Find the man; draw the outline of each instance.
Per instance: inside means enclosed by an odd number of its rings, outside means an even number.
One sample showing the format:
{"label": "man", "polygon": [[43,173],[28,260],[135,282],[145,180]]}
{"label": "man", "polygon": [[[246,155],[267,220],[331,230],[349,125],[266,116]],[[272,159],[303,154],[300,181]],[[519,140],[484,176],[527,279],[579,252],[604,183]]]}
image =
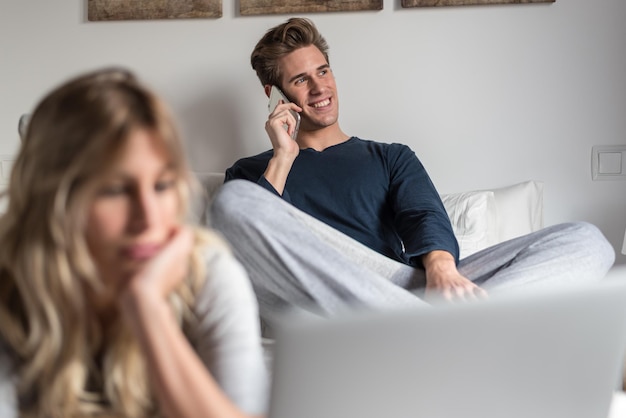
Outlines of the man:
{"label": "man", "polygon": [[[586,223],[574,223],[555,226],[499,245],[462,260],[458,260],[458,245],[439,195],[424,168],[412,151],[404,145],[367,141],[348,135],[341,130],[338,120],[339,102],[335,81],[329,62],[326,42],[310,20],[293,18],[267,32],[252,51],[251,62],[268,96],[273,85],[278,86],[291,102],[279,104],[269,116],[265,128],[273,149],[259,155],[239,160],[226,172],[226,183],[213,206],[214,226],[228,238],[240,259],[248,269],[260,304],[261,316],[267,316],[289,306],[330,313],[355,305],[376,306],[419,305],[426,299],[440,297],[452,301],[487,297],[487,290],[602,278],[614,261],[614,251],[596,227]],[[297,123],[290,111],[299,112],[301,121],[296,140],[290,138]],[[249,182],[229,181],[243,178]]]}

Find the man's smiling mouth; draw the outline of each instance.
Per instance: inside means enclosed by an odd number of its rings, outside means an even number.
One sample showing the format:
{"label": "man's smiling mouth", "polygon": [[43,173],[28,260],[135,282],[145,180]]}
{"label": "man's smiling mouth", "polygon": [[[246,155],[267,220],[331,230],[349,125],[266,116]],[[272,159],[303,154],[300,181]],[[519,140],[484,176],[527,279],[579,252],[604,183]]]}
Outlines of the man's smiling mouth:
{"label": "man's smiling mouth", "polygon": [[312,107],[317,108],[325,107],[326,106],[330,105],[330,99],[328,99],[312,104]]}

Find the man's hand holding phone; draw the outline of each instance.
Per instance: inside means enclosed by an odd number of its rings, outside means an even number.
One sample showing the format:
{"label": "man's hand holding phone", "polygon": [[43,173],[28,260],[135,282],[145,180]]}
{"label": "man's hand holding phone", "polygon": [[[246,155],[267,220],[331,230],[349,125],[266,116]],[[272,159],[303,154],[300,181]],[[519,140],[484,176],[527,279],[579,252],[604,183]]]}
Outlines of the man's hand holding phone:
{"label": "man's hand holding phone", "polygon": [[283,122],[283,127],[294,141],[297,139],[300,123],[300,116],[299,112],[303,110],[298,106],[290,102],[278,87],[274,85],[271,89],[268,106],[270,114],[269,121],[271,125],[272,120],[279,120]]}
{"label": "man's hand holding phone", "polygon": [[300,150],[296,141],[300,122],[300,114],[301,108],[295,104],[290,102],[282,92],[276,86],[272,86],[271,89],[268,107],[270,114],[266,123],[265,128],[273,147],[274,155],[270,160],[264,175],[266,179],[275,189],[280,194],[282,194],[286,183],[287,177],[291,169],[292,165]]}

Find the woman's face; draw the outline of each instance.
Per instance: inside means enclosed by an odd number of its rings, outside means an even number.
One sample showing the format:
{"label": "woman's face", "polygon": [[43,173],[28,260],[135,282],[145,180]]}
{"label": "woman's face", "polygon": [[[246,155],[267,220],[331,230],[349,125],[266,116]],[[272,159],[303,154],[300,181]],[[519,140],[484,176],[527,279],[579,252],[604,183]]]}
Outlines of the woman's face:
{"label": "woman's face", "polygon": [[166,152],[158,146],[160,142],[150,130],[136,130],[128,138],[119,158],[105,174],[97,182],[94,196],[88,208],[86,231],[86,241],[97,268],[107,287],[107,298],[112,300],[99,301],[106,304],[114,300],[128,279],[159,251],[166,242],[179,221],[179,212],[180,204],[177,192],[178,175],[172,166]]}

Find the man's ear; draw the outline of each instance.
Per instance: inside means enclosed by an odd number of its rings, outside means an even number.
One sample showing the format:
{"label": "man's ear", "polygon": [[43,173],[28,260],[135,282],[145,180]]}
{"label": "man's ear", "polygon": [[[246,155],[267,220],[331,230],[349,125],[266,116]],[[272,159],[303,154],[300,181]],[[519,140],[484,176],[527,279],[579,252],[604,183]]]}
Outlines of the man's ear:
{"label": "man's ear", "polygon": [[268,98],[270,97],[271,89],[272,86],[270,84],[266,84],[265,86],[264,84],[264,89],[265,93]]}

